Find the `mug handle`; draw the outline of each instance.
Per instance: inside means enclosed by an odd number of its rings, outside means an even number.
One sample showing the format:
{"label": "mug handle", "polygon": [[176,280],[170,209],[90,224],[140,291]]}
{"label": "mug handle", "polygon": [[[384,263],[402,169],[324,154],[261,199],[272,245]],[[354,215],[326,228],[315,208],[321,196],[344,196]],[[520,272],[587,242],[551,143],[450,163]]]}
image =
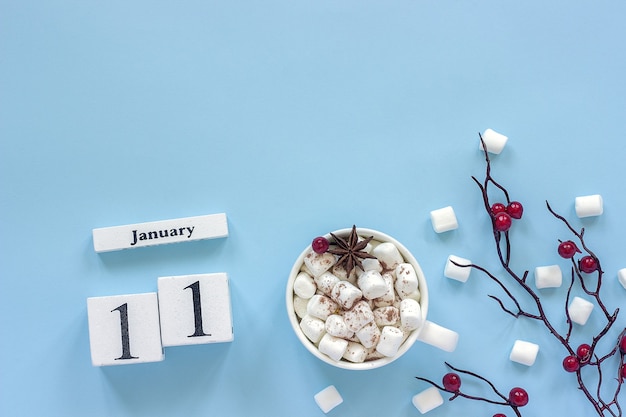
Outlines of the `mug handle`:
{"label": "mug handle", "polygon": [[456,348],[458,342],[459,334],[454,331],[427,320],[425,320],[417,337],[420,341],[438,348],[447,352],[453,352]]}

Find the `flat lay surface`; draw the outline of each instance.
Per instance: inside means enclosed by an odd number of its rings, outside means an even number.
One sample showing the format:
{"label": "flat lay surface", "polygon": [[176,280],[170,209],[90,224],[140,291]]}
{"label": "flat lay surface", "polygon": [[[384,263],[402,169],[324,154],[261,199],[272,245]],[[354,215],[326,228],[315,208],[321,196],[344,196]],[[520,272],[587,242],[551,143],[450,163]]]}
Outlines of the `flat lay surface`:
{"label": "flat lay surface", "polygon": [[[506,314],[489,294],[509,303],[500,286],[476,269],[464,282],[443,276],[449,255],[471,260],[504,279],[480,190],[471,177],[485,178],[485,156],[479,149],[479,134],[489,128],[509,137],[501,153],[491,155],[491,175],[524,205],[524,215],[511,226],[511,268],[521,274],[527,269],[534,289],[534,268],[560,264],[564,285],[539,289],[547,313],[563,332],[570,264],[556,253],[559,242],[574,238],[568,229],[547,210],[546,201],[576,229],[585,228],[585,242],[600,259],[603,271],[602,298],[609,311],[626,305],[626,291],[618,280],[618,271],[626,266],[626,186],[623,179],[626,130],[626,5],[619,2],[473,2],[375,1],[153,2],[0,1],[0,381],[0,416],[323,416],[314,396],[331,385],[336,388],[317,398],[335,404],[328,416],[421,416],[411,398],[431,386],[415,376],[440,382],[448,364],[483,375],[504,392],[523,386],[530,398],[521,415],[595,415],[592,407],[577,388],[575,376],[562,370],[566,351],[539,322]],[[355,225],[389,234],[412,252],[424,273],[429,293],[428,320],[459,333],[457,350],[449,353],[418,341],[404,355],[385,367],[363,371],[339,370],[308,353],[290,327],[284,292],[292,265],[314,237]],[[157,292],[159,277],[216,273],[228,275],[234,337],[232,342],[165,347],[163,361],[119,366],[92,367],[86,298]],[[227,214],[228,237],[95,253],[91,230],[220,213]],[[460,398],[448,403],[450,394],[443,392],[444,403],[427,414],[432,417],[513,415],[510,409]],[[596,306],[584,325],[573,325],[572,343],[586,343],[607,323]],[[578,218],[575,197],[598,194],[604,199],[602,215]],[[430,212],[451,206],[459,228],[439,233],[434,232]],[[540,347],[531,366],[508,359],[517,339]],[[605,340],[610,345],[626,325],[624,311]],[[463,390],[488,395],[484,385],[465,377]],[[617,371],[608,364],[604,384],[610,389]],[[577,287],[571,295],[587,298]],[[528,361],[527,350],[514,352]]]}

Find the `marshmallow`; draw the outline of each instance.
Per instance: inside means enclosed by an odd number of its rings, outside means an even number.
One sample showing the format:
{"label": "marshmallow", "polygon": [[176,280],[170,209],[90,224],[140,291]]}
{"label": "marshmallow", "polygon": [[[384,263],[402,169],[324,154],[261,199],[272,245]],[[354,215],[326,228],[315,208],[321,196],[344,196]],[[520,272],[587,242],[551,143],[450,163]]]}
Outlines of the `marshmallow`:
{"label": "marshmallow", "polygon": [[444,401],[438,388],[434,387],[431,387],[415,395],[412,399],[412,403],[418,410],[422,415],[442,405]]}
{"label": "marshmallow", "polygon": [[444,275],[448,278],[454,279],[461,282],[466,282],[469,277],[472,268],[468,266],[458,266],[453,263],[454,262],[459,265],[471,265],[472,263],[470,260],[453,255],[449,255],[444,270]]}
{"label": "marshmallow", "polygon": [[311,249],[309,252],[307,252],[303,260],[304,264],[310,273],[315,277],[320,275],[330,269],[336,262],[335,256],[328,252],[322,254],[318,254]]}
{"label": "marshmallow", "polygon": [[318,318],[322,320],[326,320],[328,316],[338,311],[338,305],[333,301],[329,298],[324,295],[316,294],[310,298],[307,307],[307,314]]}
{"label": "marshmallow", "polygon": [[336,283],[331,292],[331,298],[345,310],[351,309],[357,301],[361,300],[362,296],[362,291],[357,287],[347,281],[340,281]]}
{"label": "marshmallow", "polygon": [[315,277],[314,281],[317,286],[317,288],[325,294],[330,295],[332,290],[336,283],[337,283],[341,280],[330,272],[326,271],[320,275]]}
{"label": "marshmallow", "polygon": [[617,275],[618,277],[618,279],[621,285],[626,289],[626,268],[623,268],[619,270]]}
{"label": "marshmallow", "polygon": [[348,345],[348,341],[344,339],[336,337],[326,333],[321,339],[318,347],[320,352],[328,356],[335,361],[339,361],[343,356],[346,350]]}
{"label": "marshmallow", "polygon": [[360,363],[364,362],[367,356],[368,352],[366,348],[362,344],[350,341],[344,354],[343,358],[351,362],[356,363]]}
{"label": "marshmallow", "polygon": [[400,314],[398,308],[391,306],[384,307],[376,308],[374,311],[373,309],[374,319],[377,326],[381,327],[389,325],[394,325],[398,322],[400,318]]}
{"label": "marshmallow", "polygon": [[401,298],[406,298],[410,294],[414,292],[418,289],[418,277],[416,272],[413,266],[409,263],[400,263],[395,269],[396,278],[395,285],[395,289],[400,297]]}
{"label": "marshmallow", "polygon": [[414,330],[420,327],[422,323],[422,314],[420,304],[416,301],[412,299],[408,298],[401,301],[400,306],[400,319],[403,327],[408,330]]}
{"label": "marshmallow", "polygon": [[343,402],[343,399],[336,389],[333,385],[332,385],[319,392],[314,396],[314,399],[317,404],[324,413],[327,413],[337,406]]}
{"label": "marshmallow", "polygon": [[348,276],[348,274],[343,264],[336,264],[331,267],[331,272],[341,280],[345,280],[351,282],[349,283],[356,284],[357,274],[358,268],[353,268]]}
{"label": "marshmallow", "polygon": [[307,305],[309,300],[308,299],[304,299],[296,295],[294,295],[293,302],[294,306],[294,310],[296,314],[299,318],[303,318],[307,313]]}
{"label": "marshmallow", "polygon": [[379,260],[377,259],[366,258],[361,261],[363,267],[363,271],[375,270],[376,271],[380,273],[384,272],[383,271],[383,268]]}
{"label": "marshmallow", "polygon": [[573,322],[581,325],[585,325],[594,307],[592,303],[579,297],[574,297],[568,308],[568,312],[571,320]]}
{"label": "marshmallow", "polygon": [[436,233],[440,233],[456,229],[458,228],[458,224],[454,210],[451,206],[448,206],[443,208],[431,211],[430,215],[433,228]]}
{"label": "marshmallow", "polygon": [[361,290],[364,297],[370,300],[383,296],[387,291],[387,286],[384,280],[379,272],[373,270],[362,272],[357,281],[358,286]]}
{"label": "marshmallow", "polygon": [[344,312],[344,320],[348,326],[349,329],[355,332],[359,330],[364,326],[369,323],[374,321],[374,317],[371,308],[367,302],[363,301],[360,301],[355,304],[353,308]]}
{"label": "marshmallow", "polygon": [[309,315],[305,315],[302,319],[300,323],[300,327],[307,338],[315,344],[317,344],[325,333],[325,322],[315,317]]}
{"label": "marshmallow", "polygon": [[560,287],[562,283],[562,272],[559,265],[552,265],[550,266],[541,266],[535,268],[535,285],[537,289],[547,288],[551,288]]}
{"label": "marshmallow", "polygon": [[576,213],[579,218],[594,216],[600,216],[603,212],[603,200],[601,195],[595,194],[597,195],[580,196],[575,198],[575,209]]}
{"label": "marshmallow", "polygon": [[304,272],[301,272],[295,277],[293,289],[295,294],[304,299],[309,299],[316,293],[317,287],[312,277],[308,273]]}
{"label": "marshmallow", "polygon": [[[486,129],[481,136],[486,148],[489,153],[498,154],[502,151],[508,139],[508,137],[495,131],[491,129]],[[480,141],[479,146],[479,150],[484,150],[482,141],[481,143]]]}
{"label": "marshmallow", "polygon": [[447,352],[453,352],[456,348],[459,336],[458,333],[427,320],[423,324],[419,333],[417,339],[425,343],[429,344]]}
{"label": "marshmallow", "polygon": [[539,345],[529,342],[520,340],[516,340],[512,349],[510,353],[509,360],[528,366],[532,366],[535,362],[539,349]]}
{"label": "marshmallow", "polygon": [[391,326],[386,326],[382,329],[379,342],[376,347],[377,351],[385,356],[390,357],[395,356],[404,338],[404,333],[399,329],[395,327]]}
{"label": "marshmallow", "polygon": [[390,306],[394,304],[395,300],[394,281],[393,275],[390,273],[383,273],[382,277],[387,287],[387,292],[381,296],[374,299],[374,306],[379,307]]}
{"label": "marshmallow", "polygon": [[416,289],[415,291],[405,296],[404,299],[412,299],[418,302],[420,301],[421,297],[421,293],[419,289]]}
{"label": "marshmallow", "polygon": [[381,333],[379,328],[374,321],[368,323],[365,325],[355,333],[360,343],[366,348],[373,348],[379,343]]}
{"label": "marshmallow", "polygon": [[377,351],[375,347],[372,347],[367,350],[368,354],[367,352],[366,361],[378,360],[377,359],[385,358],[385,356]]}
{"label": "marshmallow", "polygon": [[342,316],[337,314],[334,314],[329,316],[326,320],[325,325],[325,329],[327,333],[335,337],[345,338],[349,338],[353,336],[354,332],[349,330]]}
{"label": "marshmallow", "polygon": [[404,259],[397,248],[393,243],[389,242],[383,242],[372,249],[371,254],[377,258],[385,269],[391,270],[396,268],[397,265],[404,262]]}

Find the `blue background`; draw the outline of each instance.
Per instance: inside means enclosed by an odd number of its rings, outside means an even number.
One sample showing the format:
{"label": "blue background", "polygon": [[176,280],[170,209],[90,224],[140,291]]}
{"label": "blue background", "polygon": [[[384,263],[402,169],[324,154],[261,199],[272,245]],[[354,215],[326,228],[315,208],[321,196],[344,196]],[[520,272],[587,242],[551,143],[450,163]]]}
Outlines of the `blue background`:
{"label": "blue background", "polygon": [[[0,415],[63,416],[321,416],[312,396],[333,383],[345,400],[329,416],[418,416],[410,397],[429,386],[413,378],[418,375],[438,380],[445,372],[444,361],[483,374],[505,392],[517,385],[525,387],[532,398],[523,415],[593,415],[592,410],[560,363],[565,352],[538,323],[505,315],[486,295],[502,293],[476,270],[465,285],[442,276],[448,254],[466,257],[501,275],[478,189],[469,177],[484,174],[484,159],[478,148],[478,133],[489,127],[510,137],[504,152],[493,158],[494,174],[526,208],[525,217],[512,230],[516,271],[557,263],[567,272],[568,265],[556,256],[557,239],[571,238],[565,227],[546,212],[545,199],[577,227],[586,227],[588,243],[600,257],[605,273],[605,302],[610,309],[625,305],[626,293],[616,279],[617,270],[626,266],[624,157],[626,153],[626,5],[618,1],[325,1],[0,1]],[[362,373],[336,369],[315,359],[298,343],[285,314],[284,287],[293,261],[314,236],[353,225],[380,230],[397,238],[417,256],[430,284],[429,319],[461,333],[457,351],[449,354],[419,343],[391,366]],[[155,291],[157,276],[226,271],[230,276],[235,334],[234,343],[167,348],[164,363],[98,368],[90,366],[86,297]],[[231,236],[223,239],[97,254],[92,250],[92,228],[215,213],[227,212]],[[432,417],[491,414],[507,410],[460,398],[429,413]],[[598,218],[577,219],[573,210],[575,196],[599,193],[605,198],[605,213]],[[429,211],[452,204],[461,226],[455,231],[437,235],[431,228]],[[508,354],[516,338],[540,344],[537,362],[530,368],[509,361]],[[548,312],[562,321],[565,290],[543,291]],[[587,326],[575,328],[574,344],[587,340],[604,323],[596,308]],[[483,386],[464,379],[464,387],[473,394],[487,393]],[[611,336],[612,341],[626,322],[621,316]]]}

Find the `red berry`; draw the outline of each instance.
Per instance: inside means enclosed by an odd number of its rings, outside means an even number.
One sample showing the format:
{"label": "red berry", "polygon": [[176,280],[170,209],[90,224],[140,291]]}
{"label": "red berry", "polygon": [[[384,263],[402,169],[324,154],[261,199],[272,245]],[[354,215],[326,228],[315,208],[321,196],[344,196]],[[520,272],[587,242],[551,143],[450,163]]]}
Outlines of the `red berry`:
{"label": "red berry", "polygon": [[456,392],[460,389],[461,383],[461,379],[459,375],[455,373],[448,373],[444,375],[443,380],[443,385],[446,391],[452,392]]}
{"label": "red berry", "polygon": [[502,212],[495,215],[495,229],[500,232],[504,232],[508,231],[512,224],[512,220],[510,216],[506,213]]}
{"label": "red berry", "polygon": [[565,371],[570,372],[575,372],[580,368],[580,364],[578,358],[575,356],[571,355],[566,357],[565,357],[563,361],[563,367]]}
{"label": "red berry", "polygon": [[580,253],[580,250],[579,250],[574,242],[570,240],[562,242],[561,242],[558,247],[558,252],[560,256],[566,259],[569,259],[573,257],[577,252]]}
{"label": "red berry", "polygon": [[577,356],[580,364],[585,364],[590,360],[591,356],[591,346],[587,344],[581,344],[577,349]]}
{"label": "red berry", "polygon": [[583,272],[587,273],[591,273],[597,270],[598,266],[597,260],[591,256],[587,255],[582,257],[579,261],[579,269]]}
{"label": "red berry", "polygon": [[513,219],[521,219],[521,218],[523,214],[523,208],[522,204],[516,201],[513,201],[507,206],[506,211]]}
{"label": "red berry", "polygon": [[325,253],[328,250],[329,246],[329,241],[324,237],[316,237],[312,242],[312,247],[313,251],[319,254]]}
{"label": "red berry", "polygon": [[619,346],[620,352],[626,354],[626,336],[625,336],[620,339]]}
{"label": "red berry", "polygon": [[528,404],[529,398],[527,393],[524,389],[519,387],[516,387],[510,390],[509,397],[509,403],[516,407],[520,407],[524,406]]}
{"label": "red berry", "polygon": [[505,205],[501,203],[494,203],[491,207],[491,212],[494,216],[498,214],[499,213],[506,212],[507,209]]}
{"label": "red berry", "polygon": [[506,417],[506,415],[501,413],[496,413],[498,414],[494,414],[493,417]]}

